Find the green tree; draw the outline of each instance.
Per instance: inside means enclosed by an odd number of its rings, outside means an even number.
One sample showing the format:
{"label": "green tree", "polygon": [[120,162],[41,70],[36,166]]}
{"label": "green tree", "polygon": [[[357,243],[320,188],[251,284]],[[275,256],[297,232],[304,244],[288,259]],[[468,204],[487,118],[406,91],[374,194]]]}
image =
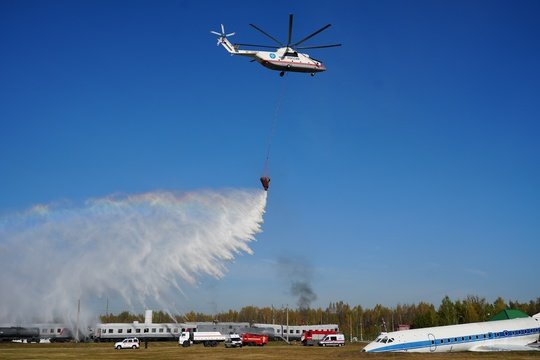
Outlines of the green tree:
{"label": "green tree", "polygon": [[438,311],[439,325],[451,325],[457,323],[457,313],[456,308],[454,304],[451,299],[447,296],[445,296],[442,301],[439,307]]}
{"label": "green tree", "polygon": [[493,305],[493,312],[492,316],[497,314],[506,309],[508,307],[503,299],[504,298],[498,297],[495,301]]}
{"label": "green tree", "polygon": [[480,316],[478,313],[477,308],[474,303],[469,301],[465,301],[464,304],[464,323],[480,322]]}
{"label": "green tree", "polygon": [[428,327],[437,326],[438,320],[437,312],[432,304],[424,303],[426,302],[420,302],[417,307],[417,312],[412,324],[414,328],[421,328]]}

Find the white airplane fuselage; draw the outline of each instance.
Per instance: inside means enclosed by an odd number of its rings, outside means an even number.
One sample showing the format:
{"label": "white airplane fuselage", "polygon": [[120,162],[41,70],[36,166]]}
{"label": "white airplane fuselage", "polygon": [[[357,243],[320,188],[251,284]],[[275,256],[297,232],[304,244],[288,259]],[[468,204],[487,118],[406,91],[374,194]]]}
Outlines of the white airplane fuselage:
{"label": "white airplane fuselage", "polygon": [[369,352],[394,352],[398,351],[411,352],[444,352],[467,351],[512,351],[539,350],[528,345],[539,340],[540,332],[540,313],[532,317],[464,324],[434,327],[382,333],[378,336],[376,340],[368,344],[362,351]]}

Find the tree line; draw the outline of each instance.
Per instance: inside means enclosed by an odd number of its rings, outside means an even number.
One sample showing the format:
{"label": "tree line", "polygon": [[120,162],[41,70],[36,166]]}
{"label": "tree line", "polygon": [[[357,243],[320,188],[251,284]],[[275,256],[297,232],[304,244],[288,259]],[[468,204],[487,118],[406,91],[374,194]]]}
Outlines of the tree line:
{"label": "tree line", "polygon": [[[400,324],[408,325],[412,328],[418,328],[468,323],[488,320],[493,316],[506,309],[514,309],[522,311],[530,316],[540,312],[540,298],[523,303],[518,301],[506,301],[499,296],[492,304],[482,297],[470,295],[464,299],[453,301],[448,296],[444,297],[438,307],[426,302],[420,302],[416,304],[399,304],[394,307],[388,307],[378,304],[371,308],[365,308],[360,305],[352,306],[342,301],[332,302],[325,308],[294,309],[267,307],[246,306],[238,310],[230,310],[212,315],[192,311],[182,315],[175,315],[162,311],[153,311],[153,323],[184,322],[202,322],[212,321],[286,324],[288,317],[288,324],[294,325],[338,324],[341,331],[348,336],[355,337],[360,340],[374,339],[382,331],[394,331]],[[133,314],[126,311],[116,314],[107,314],[100,317],[102,323],[144,321],[144,314]]]}

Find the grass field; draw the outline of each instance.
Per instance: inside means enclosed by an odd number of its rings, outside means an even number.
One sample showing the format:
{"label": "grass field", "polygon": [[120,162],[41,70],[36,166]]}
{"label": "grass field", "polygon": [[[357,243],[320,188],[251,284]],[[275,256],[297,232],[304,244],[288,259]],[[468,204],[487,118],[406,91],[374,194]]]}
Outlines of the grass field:
{"label": "grass field", "polygon": [[341,348],[304,347],[299,345],[287,345],[283,343],[272,343],[265,347],[248,347],[227,349],[223,346],[212,348],[206,348],[200,344],[187,348],[179,347],[175,342],[153,342],[148,344],[148,349],[142,348],[138,350],[115,350],[112,343],[23,344],[19,343],[0,343],[0,360],[17,359],[97,359],[101,360],[118,359],[200,359],[204,360],[223,359],[239,360],[246,359],[277,359],[284,360],[308,359],[318,360],[341,359],[404,359],[411,360],[428,359],[432,360],[447,359],[476,359],[485,360],[498,359],[519,360],[536,359],[540,360],[540,351],[532,352],[512,352],[468,353],[425,354],[403,353],[369,354],[361,352],[363,345],[357,344],[348,344]]}

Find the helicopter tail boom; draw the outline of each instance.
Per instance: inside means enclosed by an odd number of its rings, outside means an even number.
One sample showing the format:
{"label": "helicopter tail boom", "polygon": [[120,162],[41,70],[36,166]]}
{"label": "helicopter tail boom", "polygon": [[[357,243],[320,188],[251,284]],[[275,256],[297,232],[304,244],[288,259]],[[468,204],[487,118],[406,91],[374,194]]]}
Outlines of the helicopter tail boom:
{"label": "helicopter tail boom", "polygon": [[218,38],[218,41],[217,45],[222,45],[228,52],[232,54],[235,54],[239,51],[234,46],[225,36],[220,36],[222,37]]}
{"label": "helicopter tail boom", "polygon": [[235,32],[227,34],[225,32],[223,24],[221,24],[221,32],[211,31],[212,34],[218,35],[217,44],[218,46],[221,45],[232,55],[241,55],[248,56],[252,57],[256,55],[257,51],[240,50],[238,45],[233,45],[228,39],[228,37],[233,36]]}

